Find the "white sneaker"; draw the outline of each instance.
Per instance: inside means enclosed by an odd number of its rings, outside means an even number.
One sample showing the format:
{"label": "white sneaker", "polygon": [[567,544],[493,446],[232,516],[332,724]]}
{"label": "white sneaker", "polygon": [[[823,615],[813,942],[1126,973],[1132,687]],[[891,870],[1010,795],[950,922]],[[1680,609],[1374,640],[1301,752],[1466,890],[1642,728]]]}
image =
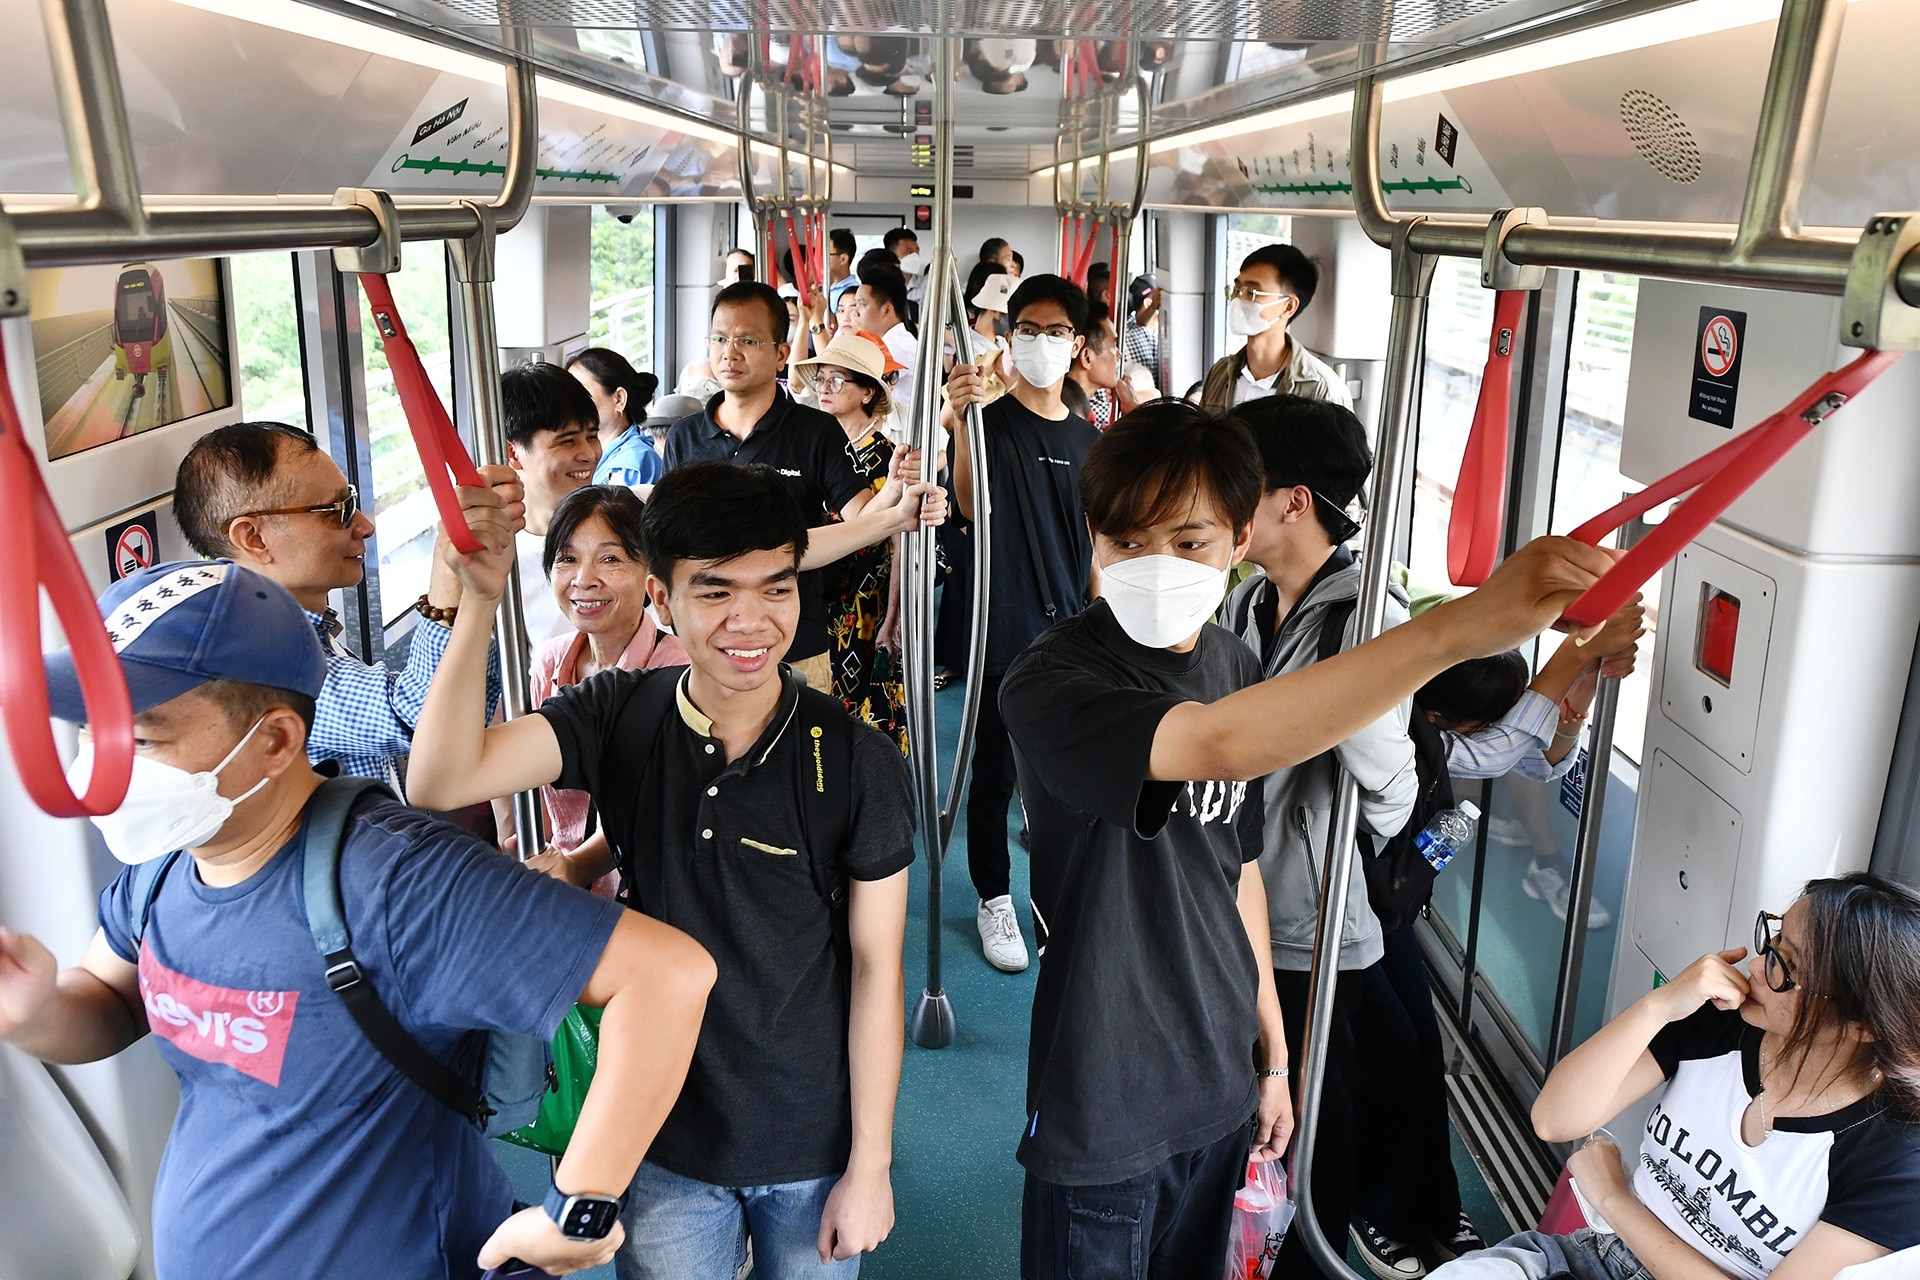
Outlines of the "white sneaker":
{"label": "white sneaker", "polygon": [[1017,973],[1025,970],[1029,963],[1028,950],[1022,935],[1011,895],[1002,895],[992,900],[980,902],[977,914],[977,924],[985,957],[991,965],[1002,972]]}
{"label": "white sneaker", "polygon": [[1510,847],[1523,847],[1531,843],[1530,838],[1523,824],[1513,817],[1493,816],[1488,823],[1488,836],[1491,841]]}
{"label": "white sneaker", "polygon": [[[1556,868],[1544,867],[1535,862],[1530,865],[1521,887],[1529,896],[1547,903],[1558,919],[1565,921],[1569,909],[1570,889],[1563,876]],[[1611,913],[1596,899],[1591,899],[1588,912],[1588,929],[1595,930],[1608,928],[1612,922]]]}

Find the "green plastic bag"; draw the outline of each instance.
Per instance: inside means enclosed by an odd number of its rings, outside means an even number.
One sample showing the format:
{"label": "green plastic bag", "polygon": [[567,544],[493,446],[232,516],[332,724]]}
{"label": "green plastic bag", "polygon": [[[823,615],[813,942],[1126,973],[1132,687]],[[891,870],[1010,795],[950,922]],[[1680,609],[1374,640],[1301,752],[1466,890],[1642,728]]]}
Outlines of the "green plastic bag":
{"label": "green plastic bag", "polygon": [[602,1009],[577,1004],[568,1012],[552,1041],[553,1071],[536,1119],[524,1127],[501,1135],[501,1140],[557,1157],[563,1155],[574,1131],[597,1065],[599,1031]]}

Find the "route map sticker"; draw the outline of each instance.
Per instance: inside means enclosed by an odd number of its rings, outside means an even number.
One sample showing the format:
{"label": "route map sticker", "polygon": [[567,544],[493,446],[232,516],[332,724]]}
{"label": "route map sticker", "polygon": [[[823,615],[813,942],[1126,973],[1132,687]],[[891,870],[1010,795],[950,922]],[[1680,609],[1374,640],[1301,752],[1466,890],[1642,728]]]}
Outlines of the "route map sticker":
{"label": "route map sticker", "polygon": [[106,532],[110,581],[118,581],[153,565],[158,561],[157,542],[157,512],[149,511],[130,520],[109,527]]}
{"label": "route map sticker", "polygon": [[1730,429],[1734,424],[1739,379],[1744,353],[1745,312],[1709,306],[1700,309],[1693,361],[1693,373],[1688,414],[1692,418]]}

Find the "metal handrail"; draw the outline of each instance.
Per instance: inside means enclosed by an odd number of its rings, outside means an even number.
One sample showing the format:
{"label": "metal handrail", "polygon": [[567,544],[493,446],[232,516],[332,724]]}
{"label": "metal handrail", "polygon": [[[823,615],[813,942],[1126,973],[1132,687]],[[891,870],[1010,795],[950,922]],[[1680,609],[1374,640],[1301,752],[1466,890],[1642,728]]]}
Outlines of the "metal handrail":
{"label": "metal handrail", "polygon": [[[962,416],[970,459],[974,560],[967,672],[961,721],[946,797],[940,812],[940,846],[943,857],[950,842],[970,767],[984,680],[988,636],[991,574],[991,500],[982,405],[970,404]],[[974,334],[967,320],[956,260],[949,254],[944,268],[949,274],[949,320],[956,335],[956,359],[962,363],[973,363],[977,358],[973,343]]]}
{"label": "metal handrail", "polygon": [[1590,744],[1573,858],[1561,955],[1545,1061],[1548,1070],[1571,1050],[1591,904],[1597,870],[1599,843],[1609,781],[1620,692],[1620,680],[1603,677],[1597,692],[1590,724]]}

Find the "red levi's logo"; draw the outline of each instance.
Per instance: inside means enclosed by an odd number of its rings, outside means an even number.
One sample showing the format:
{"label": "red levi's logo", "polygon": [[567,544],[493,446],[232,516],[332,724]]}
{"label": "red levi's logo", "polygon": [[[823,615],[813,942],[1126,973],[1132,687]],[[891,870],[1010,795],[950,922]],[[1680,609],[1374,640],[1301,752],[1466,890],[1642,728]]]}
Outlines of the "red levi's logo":
{"label": "red levi's logo", "polygon": [[272,1087],[277,1087],[299,996],[297,991],[247,991],[214,986],[173,971],[156,960],[150,948],[142,945],[139,964],[139,986],[151,1029],[183,1052],[207,1062],[229,1066]]}

